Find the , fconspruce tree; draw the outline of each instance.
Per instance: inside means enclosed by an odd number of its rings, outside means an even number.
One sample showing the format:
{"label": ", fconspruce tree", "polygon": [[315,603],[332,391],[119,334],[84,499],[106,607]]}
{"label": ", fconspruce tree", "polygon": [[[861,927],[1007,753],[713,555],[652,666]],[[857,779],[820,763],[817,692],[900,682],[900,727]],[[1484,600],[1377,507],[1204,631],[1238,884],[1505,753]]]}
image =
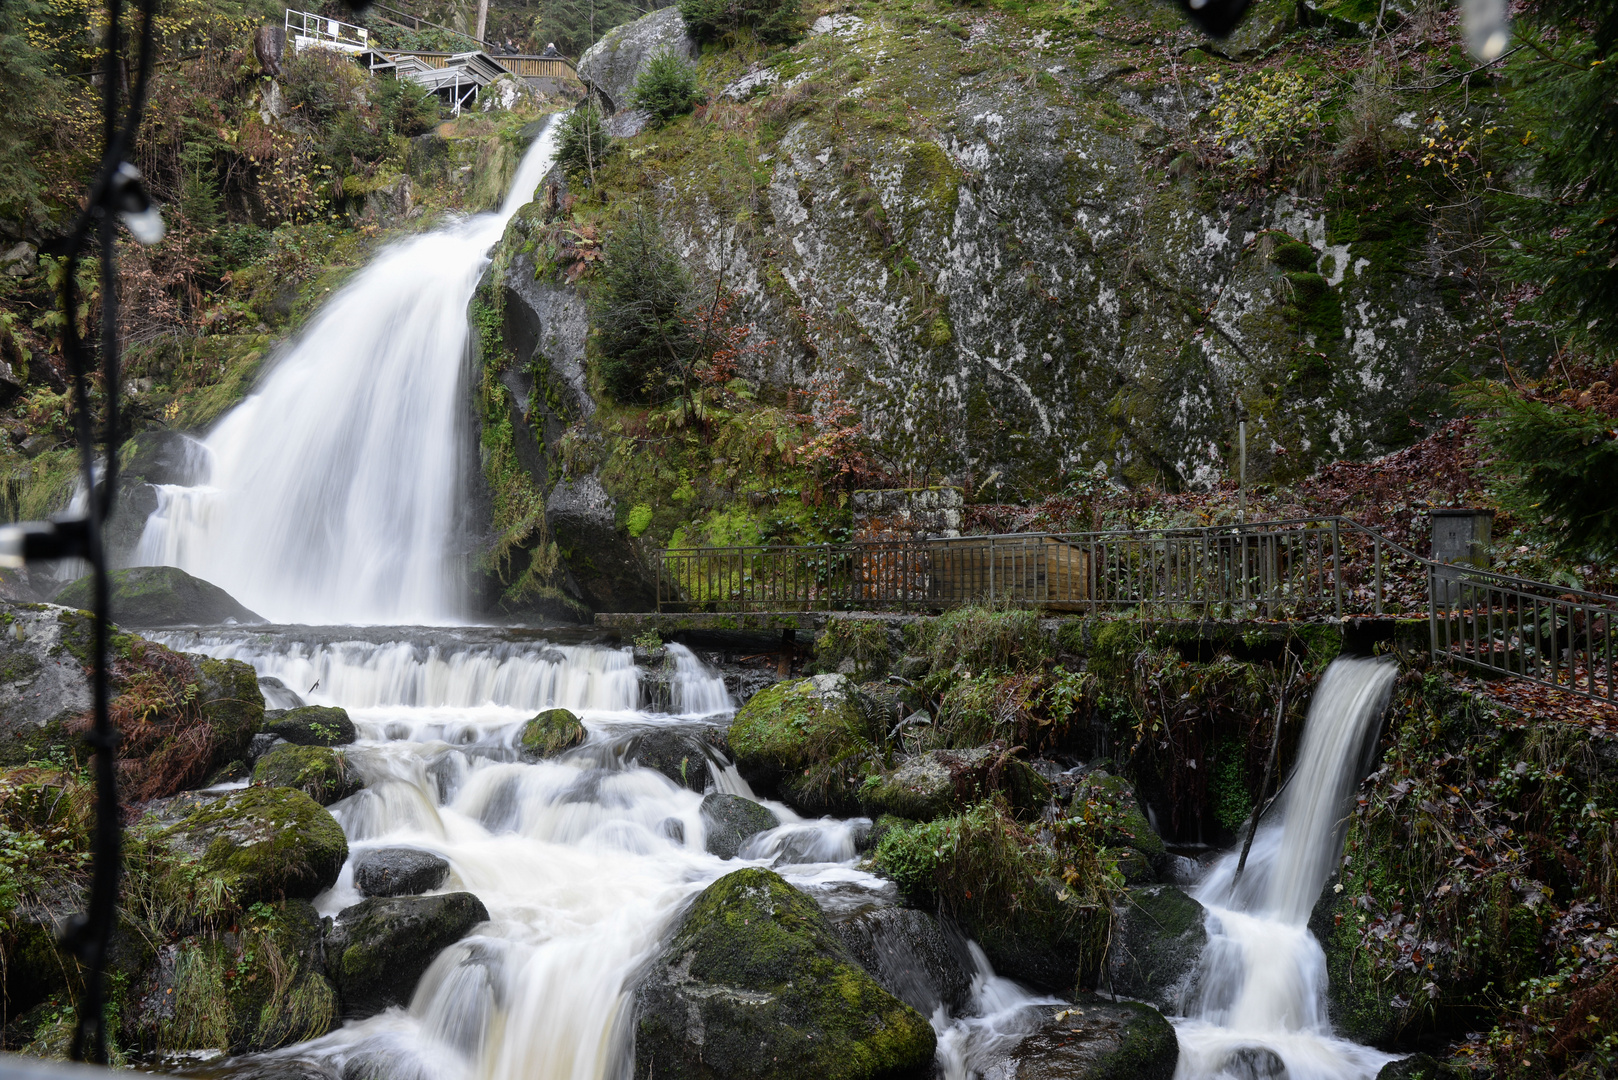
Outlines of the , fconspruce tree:
{"label": ", fconspruce tree", "polygon": [[[1552,331],[1564,356],[1550,371],[1573,380],[1567,362],[1588,372],[1618,360],[1618,0],[1535,0],[1518,16],[1514,34],[1533,59],[1519,69],[1521,109],[1514,116],[1518,162],[1531,183],[1499,196],[1507,219],[1497,231],[1500,253],[1510,276],[1541,293],[1529,306]],[[1607,406],[1581,407],[1571,396],[1525,395],[1502,382],[1474,389],[1470,404],[1482,407],[1481,428],[1495,454],[1499,497],[1563,556],[1579,560],[1618,560],[1618,418]]]}
{"label": ", fconspruce tree", "polygon": [[802,34],[804,26],[799,0],[680,0],[679,9],[689,31],[701,41],[714,41],[744,30],[749,31],[755,40],[764,44],[782,44],[790,42]]}
{"label": ", fconspruce tree", "polygon": [[1532,399],[1498,383],[1475,389],[1472,401],[1488,411],[1479,423],[1497,458],[1496,494],[1521,519],[1535,524],[1559,555],[1578,561],[1593,560],[1603,562],[1618,560],[1618,432],[1618,419],[1600,412]]}
{"label": ", fconspruce tree", "polygon": [[654,125],[659,126],[678,116],[691,112],[699,99],[695,68],[681,56],[666,48],[654,54],[637,78],[633,91],[631,104],[650,113]]}
{"label": ", fconspruce tree", "polygon": [[524,5],[524,10],[535,12],[528,33],[536,51],[552,43],[565,55],[577,58],[610,29],[638,18],[659,5],[651,3],[643,5],[630,0],[535,0]]}
{"label": ", fconspruce tree", "polygon": [[562,122],[559,132],[555,161],[562,169],[569,183],[577,187],[589,187],[594,181],[595,174],[616,147],[605,131],[602,117],[594,102],[587,101],[574,109]]}
{"label": ", fconspruce tree", "polygon": [[1618,0],[1537,0],[1517,22],[1518,38],[1536,57],[1526,68],[1522,141],[1535,189],[1524,198],[1508,199],[1508,206],[1533,233],[1531,240],[1506,253],[1507,265],[1521,281],[1542,288],[1541,313],[1598,356],[1618,357]]}
{"label": ", fconspruce tree", "polygon": [[618,401],[640,402],[666,399],[673,393],[677,376],[691,360],[691,325],[696,299],[691,277],[652,215],[639,208],[620,219],[609,233],[604,247],[605,263],[592,282],[589,301],[600,377],[606,390]]}

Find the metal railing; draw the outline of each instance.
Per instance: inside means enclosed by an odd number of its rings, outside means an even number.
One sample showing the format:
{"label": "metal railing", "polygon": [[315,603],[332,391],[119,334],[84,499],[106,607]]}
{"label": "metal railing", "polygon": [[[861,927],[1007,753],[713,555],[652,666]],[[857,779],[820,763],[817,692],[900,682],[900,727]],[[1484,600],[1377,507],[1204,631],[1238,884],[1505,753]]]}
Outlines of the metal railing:
{"label": "metal railing", "polygon": [[1514,677],[1617,702],[1611,634],[1618,598],[1502,575],[1460,564],[1439,564],[1345,517],[1170,530],[976,536],[931,540],[883,540],[821,545],[674,549],[661,553],[657,581],[658,611],[764,612],[937,611],[968,604],[1027,606],[1059,611],[1141,610],[1167,617],[1301,619],[1427,614],[1433,654]]}
{"label": "metal railing", "polygon": [[1618,598],[1510,577],[1459,565],[1428,563],[1432,651],[1483,669],[1611,702],[1615,700],[1613,623],[1618,610]]}
{"label": "metal railing", "polygon": [[285,21],[285,31],[288,41],[293,43],[295,49],[300,49],[308,45],[358,52],[370,48],[369,31],[365,28],[313,13],[286,8]]}
{"label": "metal railing", "polygon": [[[549,57],[521,54],[485,53],[494,61],[511,73],[519,77],[548,77],[577,80],[573,64],[565,58]],[[393,60],[403,56],[415,57],[428,67],[437,69],[446,67],[454,56],[463,55],[455,53],[379,47],[375,51]]]}

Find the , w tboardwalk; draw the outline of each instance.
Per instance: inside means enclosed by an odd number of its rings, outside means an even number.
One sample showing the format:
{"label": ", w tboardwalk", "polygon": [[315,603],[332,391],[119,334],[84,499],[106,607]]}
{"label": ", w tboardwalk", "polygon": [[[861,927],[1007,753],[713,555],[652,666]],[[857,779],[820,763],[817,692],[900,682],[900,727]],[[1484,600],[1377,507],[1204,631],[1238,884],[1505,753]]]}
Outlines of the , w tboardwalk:
{"label": ", w tboardwalk", "polygon": [[793,612],[894,612],[924,614],[972,604],[1034,608],[1055,612],[1126,613],[1181,619],[1303,621],[1424,614],[1433,655],[1609,702],[1618,701],[1612,631],[1618,598],[1492,572],[1479,565],[1487,557],[1468,544],[1463,559],[1445,560],[1443,545],[1435,542],[1436,559],[1423,556],[1343,516],[1180,529],[865,540],[839,544],[665,549],[657,560],[658,612],[782,618]]}
{"label": ", w tboardwalk", "polygon": [[[479,49],[457,52],[390,48],[375,41],[367,28],[311,13],[286,9],[285,40],[296,51],[315,47],[349,54],[374,74],[390,74],[413,81],[435,92],[456,115],[473,100],[480,90],[504,76],[514,76],[541,93],[582,95],[584,89],[570,60],[551,49],[540,55],[506,53]],[[405,25],[384,16],[383,21],[399,26]],[[467,44],[484,44],[468,37]]]}

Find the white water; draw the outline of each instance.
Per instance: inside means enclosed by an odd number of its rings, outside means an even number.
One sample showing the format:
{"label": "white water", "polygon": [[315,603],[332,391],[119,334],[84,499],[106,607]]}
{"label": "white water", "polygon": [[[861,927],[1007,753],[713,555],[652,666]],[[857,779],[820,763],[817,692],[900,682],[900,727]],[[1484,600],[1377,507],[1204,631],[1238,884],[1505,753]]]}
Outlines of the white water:
{"label": "white water", "polygon": [[[379,632],[366,641],[264,633],[242,628],[153,635],[172,647],[250,661],[263,679],[280,679],[299,700],[347,707],[360,737],[348,752],[367,789],[330,807],[350,840],[350,859],[333,888],[315,900],[321,914],[334,914],[362,899],[352,884],[352,861],[374,848],[404,846],[435,852],[453,867],[441,891],[471,891],[487,905],[491,920],[435,959],[409,1004],[269,1056],[305,1061],[322,1074],[414,1080],[624,1080],[633,1057],[633,975],[658,949],[682,903],[716,879],[745,865],[770,865],[834,916],[895,902],[892,885],[857,868],[856,840],[866,821],[805,820],[783,805],[767,803],[784,824],[754,838],[735,861],[706,854],[700,795],[623,759],[624,740],[649,726],[722,723],[733,706],[721,681],[690,652],[676,645],[673,696],[683,714],[650,714],[629,649],[456,639],[461,632]],[[963,1080],[1014,1045],[1035,1017],[1027,1006],[1040,1001],[995,974],[978,952],[973,1017],[935,1013],[941,1074]],[[533,764],[516,761],[512,749],[523,720],[554,704],[578,711],[590,734],[587,743],[557,759]],[[716,786],[752,795],[733,770],[717,771]]]}
{"label": "white water", "polygon": [[1394,664],[1382,660],[1338,659],[1324,673],[1311,704],[1296,767],[1279,804],[1279,820],[1268,821],[1258,832],[1243,875],[1236,879],[1237,851],[1225,854],[1198,885],[1194,895],[1207,908],[1209,936],[1186,1017],[1175,1020],[1181,1053],[1175,1080],[1263,1080],[1284,1075],[1292,1080],[1369,1080],[1393,1057],[1333,1036],[1327,1015],[1325,954],[1307,928],[1308,916],[1338,857],[1353,792],[1368,767],[1395,674]]}
{"label": "white water", "polygon": [[195,486],[162,485],[136,554],[137,563],[177,566],[222,588],[255,612],[276,622],[444,624],[464,617],[465,574],[457,555],[467,407],[463,379],[468,331],[467,308],[492,247],[515,211],[527,202],[555,157],[553,124],[527,150],[501,211],[472,217],[386,249],[327,303],[253,394],[223,418],[205,439],[206,478]]}

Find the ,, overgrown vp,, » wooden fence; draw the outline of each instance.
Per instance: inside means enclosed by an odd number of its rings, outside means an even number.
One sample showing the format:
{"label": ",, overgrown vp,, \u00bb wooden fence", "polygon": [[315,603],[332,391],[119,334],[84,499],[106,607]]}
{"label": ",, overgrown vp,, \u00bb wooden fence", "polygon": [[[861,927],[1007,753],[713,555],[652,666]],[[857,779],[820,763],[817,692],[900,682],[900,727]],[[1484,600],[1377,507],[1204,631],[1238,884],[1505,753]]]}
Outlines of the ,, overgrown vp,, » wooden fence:
{"label": ",, overgrown vp,, \u00bb wooden fence", "polygon": [[1341,619],[1347,616],[1426,615],[1433,654],[1506,675],[1610,701],[1615,699],[1611,629],[1618,598],[1507,576],[1467,565],[1436,563],[1345,517],[1167,530],[973,536],[928,540],[881,540],[804,546],[747,546],[666,550],[658,560],[658,611],[679,612],[939,611],[967,604],[1026,606],[1061,612],[1139,611],[1167,617],[1290,619]]}

